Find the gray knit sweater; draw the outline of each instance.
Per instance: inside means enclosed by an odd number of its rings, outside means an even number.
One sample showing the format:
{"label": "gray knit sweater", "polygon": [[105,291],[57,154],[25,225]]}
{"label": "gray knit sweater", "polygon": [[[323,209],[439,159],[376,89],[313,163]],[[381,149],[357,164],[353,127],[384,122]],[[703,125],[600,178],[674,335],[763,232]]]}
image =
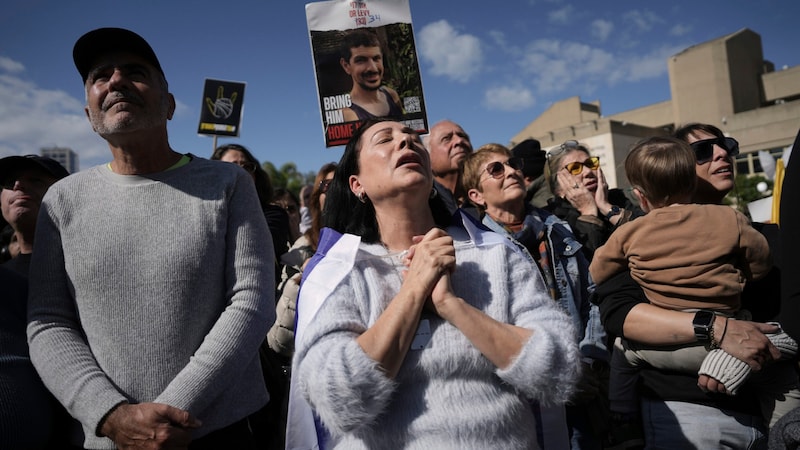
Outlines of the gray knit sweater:
{"label": "gray knit sweater", "polygon": [[356,338],[374,323],[400,288],[402,266],[397,257],[388,255],[382,246],[362,244],[352,271],[326,300],[297,343],[294,377],[299,377],[300,388],[341,449],[490,449],[536,449],[536,422],[529,399],[547,403],[564,403],[572,391],[578,368],[578,352],[571,323],[546,293],[542,279],[522,257],[505,245],[477,247],[454,227],[447,230],[455,238],[457,266],[452,279],[455,293],[497,320],[531,329],[534,333],[510,367],[500,370],[478,351],[457,328],[426,311],[421,318],[430,323],[431,341],[422,349],[410,349],[395,380],[388,379],[374,360],[370,359],[356,342]]}
{"label": "gray knit sweater", "polygon": [[86,448],[115,448],[109,439],[95,436],[99,422],[120,401],[165,403],[189,411],[204,423],[195,433],[195,438],[238,421],[263,406],[268,398],[256,352],[274,318],[274,268],[271,238],[250,176],[235,165],[195,158],[186,165],[169,171],[147,176],[121,176],[102,165],[73,175],[53,185],[45,196],[39,216],[31,272],[28,336],[31,358],[47,387],[83,425]]}

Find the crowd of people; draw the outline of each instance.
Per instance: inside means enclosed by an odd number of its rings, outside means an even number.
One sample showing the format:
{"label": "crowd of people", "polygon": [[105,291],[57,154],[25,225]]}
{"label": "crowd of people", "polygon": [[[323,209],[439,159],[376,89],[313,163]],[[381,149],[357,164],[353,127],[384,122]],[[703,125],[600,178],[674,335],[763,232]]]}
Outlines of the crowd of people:
{"label": "crowd of people", "polygon": [[[781,226],[754,223],[722,201],[734,187],[733,158],[738,152],[738,142],[711,124],[686,124],[669,136],[648,137],[632,147],[624,162],[631,192],[610,188],[592,148],[572,139],[545,151],[534,138],[510,148],[493,142],[475,148],[467,132],[452,119],[436,122],[425,137],[396,120],[370,118],[355,132],[339,161],[320,166],[313,183],[297,193],[273,186],[259,161],[242,144],[223,144],[207,159],[171,149],[166,130],[176,106],[156,53],[140,35],[115,27],[86,32],[74,45],[73,58],[86,90],[86,113],[94,131],[109,144],[111,162],[71,175],[54,160],[34,155],[0,158],[1,212],[10,229],[0,283],[4,290],[0,323],[0,448],[21,449],[250,449],[485,448],[522,449],[739,449],[796,448],[800,442],[800,389],[796,341],[800,336],[798,277],[787,276],[796,242],[799,159],[789,160],[781,203]],[[342,59],[346,71],[361,61]]]}

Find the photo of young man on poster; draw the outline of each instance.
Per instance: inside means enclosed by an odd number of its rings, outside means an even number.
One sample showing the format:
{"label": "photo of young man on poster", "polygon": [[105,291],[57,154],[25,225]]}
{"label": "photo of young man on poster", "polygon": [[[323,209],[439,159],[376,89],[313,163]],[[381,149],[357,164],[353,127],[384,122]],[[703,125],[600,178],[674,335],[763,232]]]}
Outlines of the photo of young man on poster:
{"label": "photo of young man on poster", "polygon": [[354,29],[344,34],[340,48],[340,64],[342,68],[352,79],[352,88],[349,93],[350,106],[341,109],[342,118],[346,122],[382,117],[401,119],[404,112],[400,103],[400,97],[394,89],[385,85],[383,79],[384,69],[383,50],[376,34],[368,29]]}
{"label": "photo of young man on poster", "polygon": [[344,145],[362,123],[371,118],[389,118],[400,121],[421,134],[427,133],[427,118],[408,0],[376,1],[335,0],[315,2],[306,5],[307,20],[324,136],[326,147]]}

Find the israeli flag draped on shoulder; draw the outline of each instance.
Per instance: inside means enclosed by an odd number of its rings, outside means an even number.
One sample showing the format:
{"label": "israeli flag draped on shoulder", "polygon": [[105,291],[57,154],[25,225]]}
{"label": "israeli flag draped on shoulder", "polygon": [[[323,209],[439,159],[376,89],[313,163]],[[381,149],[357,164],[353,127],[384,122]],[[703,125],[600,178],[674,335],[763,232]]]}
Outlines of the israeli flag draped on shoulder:
{"label": "israeli flag draped on shoulder", "polygon": [[[360,242],[360,237],[349,234],[341,234],[330,228],[322,228],[317,251],[307,265],[304,271],[296,307],[295,342],[301,342],[306,327],[311,321],[327,297],[352,269]],[[297,384],[297,376],[292,376],[290,382],[290,387],[286,434],[286,450],[315,450],[325,448],[324,443],[329,437],[300,393]]]}
{"label": "israeli flag draped on shoulder", "polygon": [[[352,269],[356,261],[361,238],[351,234],[341,234],[330,228],[324,228],[321,232],[317,251],[308,264],[304,272],[300,290],[298,295],[295,334],[295,342],[301,342],[306,327],[313,319],[325,300]],[[323,450],[333,446],[332,438],[326,431],[308,404],[299,392],[297,376],[291,377],[286,434],[286,450]],[[459,209],[453,216],[453,224],[446,230],[453,235],[466,235],[475,246],[505,245],[517,252],[521,251],[503,236],[491,231],[468,214]]]}
{"label": "israeli flag draped on shoulder", "polygon": [[453,224],[447,230],[449,233],[451,228],[462,229],[468,234],[470,240],[476,247],[489,246],[501,244],[506,246],[521,254],[521,251],[503,235],[496,233],[485,226],[472,216],[459,208],[453,216]]}

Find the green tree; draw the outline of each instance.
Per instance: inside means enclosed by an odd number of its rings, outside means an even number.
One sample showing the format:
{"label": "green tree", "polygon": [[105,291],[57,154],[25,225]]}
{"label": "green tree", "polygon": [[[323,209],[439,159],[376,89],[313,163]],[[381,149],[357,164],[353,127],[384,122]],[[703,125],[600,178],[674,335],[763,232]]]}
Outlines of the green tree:
{"label": "green tree", "polygon": [[286,163],[278,170],[271,162],[267,161],[262,164],[262,166],[269,176],[272,184],[273,188],[285,188],[299,196],[299,192],[303,185],[313,183],[315,176],[315,172],[308,172],[304,174],[298,171],[295,163],[291,162]]}
{"label": "green tree", "polygon": [[[747,203],[772,195],[773,181],[768,179],[762,175],[751,175],[740,174],[735,176],[735,187],[724,199],[725,204],[733,205],[740,211],[749,216],[749,212],[747,208]],[[767,188],[764,192],[760,192],[757,187],[760,182],[767,183]]]}

